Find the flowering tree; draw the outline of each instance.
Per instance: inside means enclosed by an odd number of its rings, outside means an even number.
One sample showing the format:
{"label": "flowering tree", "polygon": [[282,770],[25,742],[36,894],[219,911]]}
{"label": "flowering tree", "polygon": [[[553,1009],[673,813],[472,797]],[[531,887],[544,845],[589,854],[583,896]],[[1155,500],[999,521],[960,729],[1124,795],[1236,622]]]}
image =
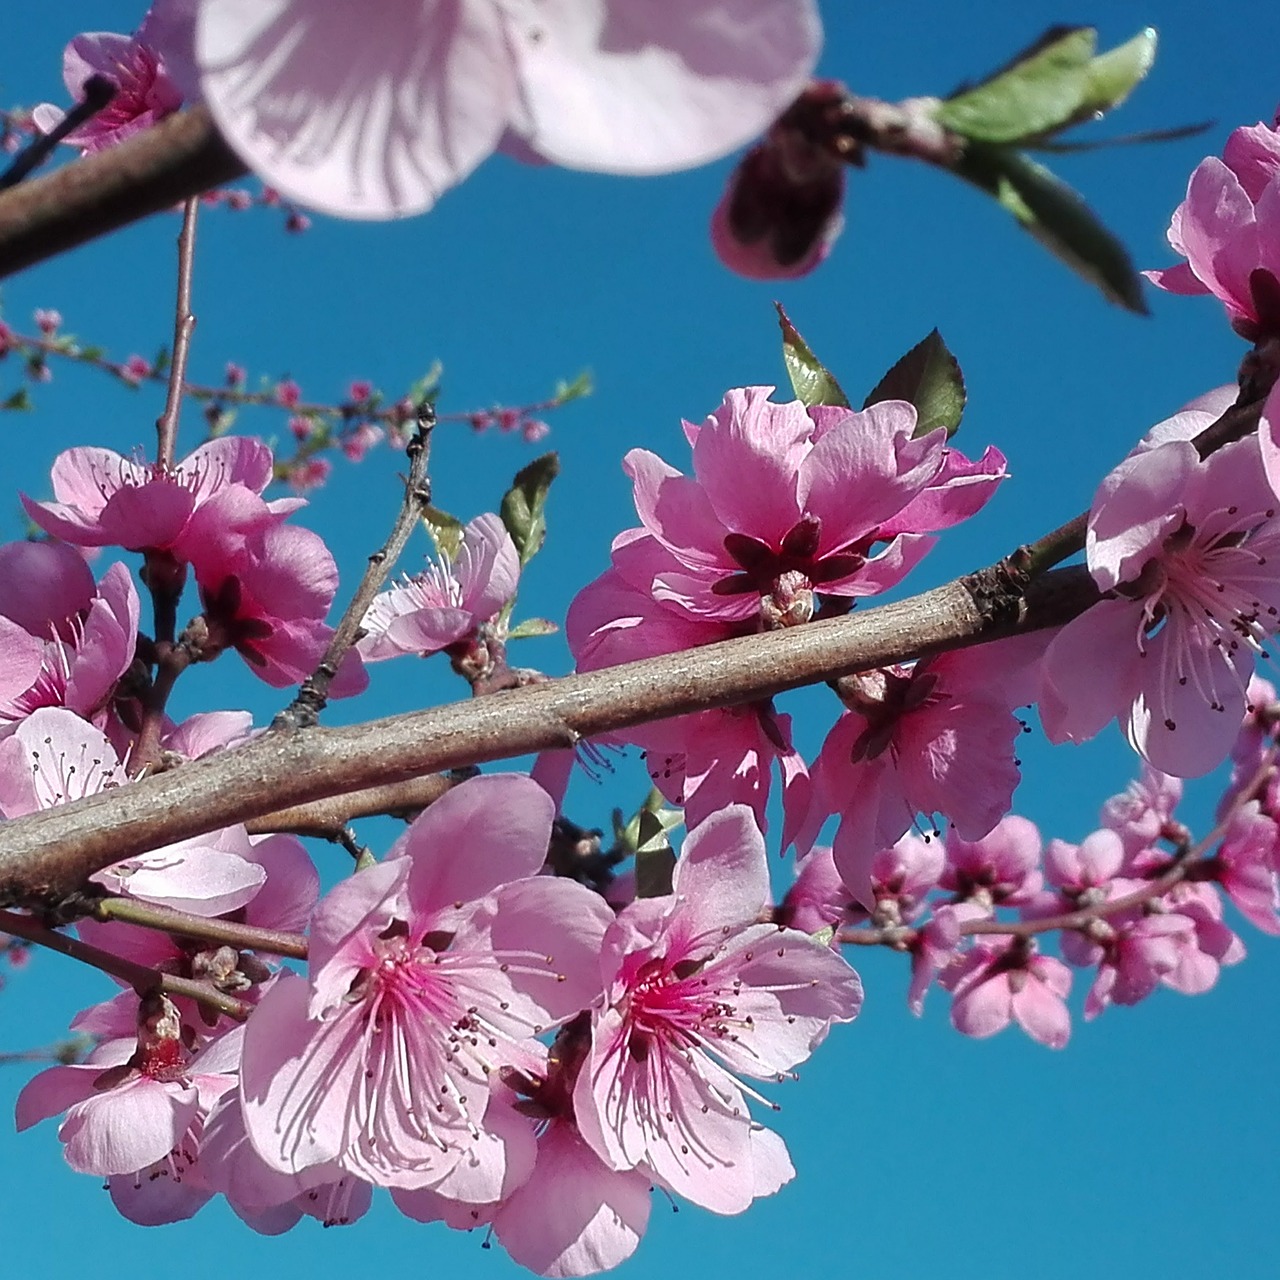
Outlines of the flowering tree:
{"label": "flowering tree", "polygon": [[[5,545],[0,604],[0,923],[9,967],[49,947],[116,980],[72,1025],[84,1037],[22,1088],[18,1129],[55,1117],[67,1164],[104,1179],[119,1213],[144,1226],[180,1220],[221,1195],[249,1228],[275,1235],[309,1215],[335,1225],[363,1217],[380,1186],[407,1218],[481,1230],[536,1273],[579,1276],[617,1266],[640,1246],[655,1193],[734,1216],[798,1176],[770,1117],[775,1091],[863,1006],[853,947],[898,952],[910,1010],[947,998],[955,1030],[981,1039],[1015,1024],[1043,1046],[1067,1045],[1074,973],[1083,976],[1085,1019],[1167,988],[1199,994],[1245,954],[1234,921],[1280,933],[1275,738],[1280,702],[1258,665],[1280,624],[1280,127],[1244,125],[1195,170],[1168,232],[1177,264],[1147,273],[1167,293],[1213,295],[1242,346],[1220,381],[1099,470],[1090,508],[1052,529],[1031,528],[984,569],[921,591],[922,561],[1012,481],[1000,446],[952,442],[967,403],[958,361],[935,330],[853,398],[779,307],[787,393],[754,381],[729,390],[660,452],[618,444],[636,515],[606,521],[609,567],[579,587],[561,622],[577,672],[560,678],[513,664],[510,645],[557,625],[528,613],[522,578],[545,541],[556,457],[529,459],[484,512],[454,516],[431,465],[448,422],[433,373],[392,397],[360,378],[332,405],[312,401],[287,377],[253,391],[236,363],[218,384],[189,382],[202,193],[251,169],[267,187],[207,203],[283,207],[290,230],[307,230],[306,210],[372,220],[423,212],[498,148],[522,161],[640,176],[698,165],[748,144],[709,223],[724,264],[752,278],[788,279],[820,268],[838,237],[847,170],[874,150],[924,161],[986,192],[1114,303],[1141,311],[1143,286],[1120,242],[1029,151],[1122,102],[1151,66],[1153,32],[1100,54],[1090,28],[1056,28],[995,74],[950,96],[880,103],[813,76],[823,31],[813,3],[772,0],[653,5],[391,2],[372,20],[305,0],[260,8],[203,0],[155,4],[132,35],[83,34],[64,57],[67,102],[8,117],[16,155],[0,194],[0,271],[16,271],[181,199],[174,339],[160,359],[114,355],[70,337],[51,308],[0,336],[35,384],[72,361],[134,387],[165,385],[154,446],[130,457],[97,443],[59,442],[47,486],[21,494],[31,536]],[[1116,720],[1138,759],[1080,843],[1048,837],[1016,809],[1024,733],[1062,744],[1090,740]],[[330,457],[360,458],[385,443],[403,452],[404,478],[358,586],[339,588],[338,560],[297,493],[344,483]],[[443,653],[471,697],[426,707],[406,680],[394,717],[359,718],[378,665]],[[626,750],[638,748],[653,789],[621,800],[611,835],[577,825],[569,776],[580,767],[607,781]],[[213,661],[288,693],[259,724],[218,695],[179,715],[192,672]],[[453,418],[536,441],[582,380],[526,406],[455,410]],[[1181,808],[1183,785],[1227,764],[1213,822],[1194,831]],[[278,409],[294,442],[285,452],[234,430],[240,409]],[[426,569],[390,576],[419,524],[434,543]],[[389,849],[365,841],[363,821],[380,814],[403,821]],[[34,171],[59,143],[81,154],[43,177]],[[816,683],[828,696],[787,709],[782,696]],[[314,837],[347,849],[311,862]],[[531,770],[485,766],[538,752]]]}

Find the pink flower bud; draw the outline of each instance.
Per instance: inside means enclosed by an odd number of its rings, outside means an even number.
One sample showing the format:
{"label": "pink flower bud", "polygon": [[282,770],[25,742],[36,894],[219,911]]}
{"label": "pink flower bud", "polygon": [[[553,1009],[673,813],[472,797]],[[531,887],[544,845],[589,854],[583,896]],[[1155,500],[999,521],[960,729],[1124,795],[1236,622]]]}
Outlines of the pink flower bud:
{"label": "pink flower bud", "polygon": [[843,87],[829,82],[813,84],[774,124],[762,142],[749,151],[735,170],[711,221],[712,246],[723,263],[738,274],[755,279],[794,278],[807,274],[826,258],[843,225],[841,210],[845,186],[845,162],[822,143],[822,117],[829,106],[843,96]]}

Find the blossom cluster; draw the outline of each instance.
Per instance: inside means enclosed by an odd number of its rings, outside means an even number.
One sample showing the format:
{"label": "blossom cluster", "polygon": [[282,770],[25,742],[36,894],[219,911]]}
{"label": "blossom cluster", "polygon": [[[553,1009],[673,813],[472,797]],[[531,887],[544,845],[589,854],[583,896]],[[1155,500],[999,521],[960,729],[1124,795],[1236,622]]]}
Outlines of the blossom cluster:
{"label": "blossom cluster", "polygon": [[[93,1053],[36,1074],[16,1103],[20,1130],[56,1116],[67,1164],[104,1180],[119,1212],[147,1226],[184,1219],[220,1195],[253,1230],[276,1235],[308,1217],[351,1223],[382,1187],[405,1216],[490,1233],[518,1262],[546,1276],[591,1275],[630,1257],[645,1230],[654,1191],[736,1215],[795,1176],[783,1137],[762,1122],[772,1094],[863,1001],[841,946],[881,944],[910,956],[909,1006],[918,1013],[934,982],[950,993],[954,1027],[981,1038],[1015,1023],[1046,1046],[1066,1044],[1073,968],[1091,972],[1085,1017],[1168,988],[1193,995],[1245,955],[1225,903],[1265,932],[1280,935],[1280,702],[1254,668],[1280,626],[1280,130],[1258,125],[1198,169],[1170,236],[1187,263],[1155,276],[1166,290],[1215,294],[1252,350],[1240,388],[1208,393],[1153,429],[1100,484],[1087,518],[1084,564],[1097,600],[1064,625],[833,677],[824,743],[810,760],[772,699],[614,730],[600,745],[635,745],[688,832],[663,884],[641,874],[655,850],[633,840],[634,875],[574,876],[553,852],[567,826],[554,756],[534,771],[454,778],[379,860],[366,852],[328,891],[300,839],[229,826],[102,867],[76,902],[77,953],[117,979],[121,991],[75,1017]],[[728,33],[699,4],[665,5],[653,32],[620,0],[583,3],[609,39],[551,7],[539,18],[484,0],[444,39],[431,0],[387,0],[385,24],[290,0],[248,18],[243,4],[158,4],[135,37],[83,37],[68,55],[67,86],[77,95],[91,69],[113,74],[115,106],[69,139],[94,151],[203,94],[232,144],[276,169],[291,196],[358,217],[422,209],[496,148],[585,168],[649,172],[718,155],[766,126],[806,82],[818,48],[817,16],[808,0],[741,0]],[[0,817],[12,821],[235,746],[255,733],[248,714],[219,709],[172,721],[167,697],[187,668],[235,650],[271,688],[294,688],[326,660],[338,571],[324,540],[290,520],[306,503],[265,497],[278,463],[260,441],[223,435],[176,462],[73,447],[53,463],[53,500],[22,499],[45,539],[0,545]],[[864,406],[773,400],[771,386],[734,388],[704,421],[683,423],[689,473],[640,448],[625,456],[639,522],[613,539],[610,567],[573,600],[565,631],[580,672],[833,619],[906,582],[944,531],[979,513],[1009,475],[997,448],[969,458],[903,398]],[[373,662],[443,653],[479,694],[540,678],[505,665],[522,557],[510,521],[489,512],[438,534],[435,562],[377,594],[329,692],[359,694]],[[785,115],[751,156],[716,220],[722,253],[743,250],[741,270],[808,269],[834,236],[842,180],[805,150]],[[1143,761],[1141,776],[1079,844],[1050,839],[1013,811],[1030,707],[1052,742],[1084,742],[1116,720]],[[812,237],[789,257],[750,189],[780,173],[813,181]],[[327,74],[356,34],[367,38],[371,66],[393,66],[394,109],[343,116],[374,89]],[[1177,813],[1184,784],[1230,759],[1216,831],[1197,845]],[[764,842],[775,769],[781,783],[779,847],[796,853],[791,888],[774,903]],[[352,385],[353,454],[375,443],[371,386]],[[303,445],[313,430],[296,382],[271,388]],[[128,561],[90,568],[102,547],[140,557],[152,632]],[[1220,431],[1234,409],[1257,410],[1257,433]],[[39,937],[45,922],[21,911],[0,921]],[[200,611],[178,628],[188,578]]]}

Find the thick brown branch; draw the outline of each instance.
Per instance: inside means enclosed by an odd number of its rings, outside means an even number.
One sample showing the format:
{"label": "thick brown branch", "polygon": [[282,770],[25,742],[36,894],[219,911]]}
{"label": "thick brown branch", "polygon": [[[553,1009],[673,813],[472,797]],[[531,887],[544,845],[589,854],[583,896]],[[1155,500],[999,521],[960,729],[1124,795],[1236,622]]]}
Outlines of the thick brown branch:
{"label": "thick brown branch", "polygon": [[295,804],[439,771],[578,743],[583,737],[696,710],[756,701],[799,686],[1064,620],[1096,600],[1097,593],[1086,571],[1076,567],[1045,576],[1055,598],[1048,615],[1033,594],[1016,624],[979,609],[966,579],[909,599],[838,619],[738,639],[355,726],[268,733],[243,747],[65,805],[0,826],[0,904],[59,902],[100,868],[150,849]]}
{"label": "thick brown branch", "polygon": [[114,147],[74,162],[44,177],[32,179],[0,194],[0,277],[7,276],[138,219],[169,208],[191,196],[241,176],[248,170],[221,138],[204,106],[179,113]]}

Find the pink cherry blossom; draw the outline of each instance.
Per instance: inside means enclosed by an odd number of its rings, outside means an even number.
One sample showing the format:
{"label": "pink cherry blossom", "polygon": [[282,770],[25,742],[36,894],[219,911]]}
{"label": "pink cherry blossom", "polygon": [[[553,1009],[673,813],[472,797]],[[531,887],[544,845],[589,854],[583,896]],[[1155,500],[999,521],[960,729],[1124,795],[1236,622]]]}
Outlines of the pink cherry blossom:
{"label": "pink cherry blossom", "polygon": [[492,620],[515,595],[520,569],[518,552],[498,515],[485,514],[467,523],[455,558],[442,553],[437,564],[377,595],[362,624],[366,634],[358,646],[365,661],[376,661],[404,654],[425,655],[438,652],[474,633],[479,626]]}
{"label": "pink cherry blossom", "polygon": [[870,860],[909,831],[918,813],[945,815],[959,834],[973,841],[986,835],[1009,810],[1020,774],[1013,751],[1023,728],[1011,708],[1030,699],[1029,675],[1044,641],[1032,635],[937,656],[908,667],[886,668],[842,680],[840,692],[849,709],[832,728],[810,772],[811,792],[806,812],[794,815],[797,848],[811,846],[828,815],[839,814],[840,822],[833,844],[837,867],[856,898],[871,907]]}
{"label": "pink cherry blossom", "polygon": [[[85,83],[93,76],[102,76],[116,86],[116,94],[105,107],[62,139],[67,144],[79,147],[84,155],[106,149],[161,120],[182,106],[183,94],[174,82],[148,28],[146,20],[134,36],[102,32],[79,34],[66,47],[63,58],[63,79],[70,96],[77,102],[83,99]],[[47,134],[61,122],[65,113],[53,104],[41,103],[31,111],[36,127]]]}
{"label": "pink cherry blossom", "polygon": [[976,904],[989,912],[996,906],[1016,906],[1026,902],[1041,890],[1042,882],[1040,867],[1041,837],[1036,825],[1020,815],[1009,814],[980,839],[965,839],[959,829],[954,827],[948,831],[945,844],[946,862],[940,881],[942,887],[954,893],[958,899]]}
{"label": "pink cherry blossom", "polygon": [[1208,864],[1209,871],[1245,917],[1266,933],[1280,936],[1280,887],[1277,875],[1280,846],[1280,829],[1272,818],[1261,812],[1257,801],[1251,801],[1238,807],[1232,815],[1220,847]]}
{"label": "pink cherry blossom", "polygon": [[839,874],[830,847],[815,847],[797,863],[796,879],[774,912],[778,923],[811,935],[833,929],[853,916],[864,917],[866,913],[858,908]]}
{"label": "pink cherry blossom", "polygon": [[810,272],[827,257],[842,228],[846,161],[825,145],[815,142],[806,124],[828,104],[844,95],[843,86],[830,82],[814,82],[769,129],[765,137],[739,161],[711,221],[711,244],[723,263],[738,274],[755,279],[797,278]]}
{"label": "pink cherry blossom", "polygon": [[1184,202],[1175,210],[1168,234],[1169,243],[1186,261],[1172,268],[1144,273],[1159,287],[1178,294],[1213,294],[1223,303],[1234,329],[1250,341],[1280,333],[1280,130],[1262,124],[1234,131],[1221,160],[1214,156],[1203,160],[1192,174]]}
{"label": "pink cherry blossom", "polygon": [[[644,748],[651,779],[668,800],[684,807],[690,827],[730,803],[749,803],[763,825],[775,760],[780,767],[786,794],[802,794],[808,782],[804,764],[790,741],[790,718],[764,703],[705,711],[635,727],[611,735],[610,741],[628,741]],[[742,634],[746,626],[665,609],[646,591],[636,589],[614,568],[577,593],[566,618],[565,635],[579,671],[592,671],[649,656],[677,652]],[[615,561],[630,554],[627,542],[653,541],[634,530],[614,540]],[[792,808],[802,810],[802,801],[794,798]]]}
{"label": "pink cherry blossom", "polygon": [[162,1166],[176,1182],[195,1158],[191,1138],[218,1097],[233,1087],[242,1031],[235,1028],[192,1059],[181,1045],[177,1015],[165,996],[149,997],[139,1014],[136,1044],[119,1040],[100,1046],[87,1064],[52,1067],[38,1074],[21,1090],[15,1110],[19,1132],[40,1120],[68,1111],[59,1133],[67,1162],[77,1171],[105,1176],[134,1175],[153,1166]]}
{"label": "pink cherry blossom", "polygon": [[[333,631],[324,621],[338,589],[337,563],[321,538],[309,530],[261,518],[268,505],[245,489],[238,494],[228,493],[205,505],[200,549],[193,560],[204,609],[206,659],[234,647],[259,677],[277,689],[299,683],[317,668]],[[330,691],[332,697],[350,696],[363,690],[368,678],[359,655],[353,649],[346,656]],[[241,525],[221,519],[231,505],[245,509],[245,523]]]}
{"label": "pink cherry blossom", "polygon": [[538,1140],[536,1165],[528,1179],[504,1199],[493,1221],[495,1236],[515,1261],[543,1276],[562,1277],[589,1275],[617,1266],[633,1253],[647,1226],[650,1209],[650,1178],[643,1170],[610,1168],[582,1138],[571,1121],[553,1119]]}
{"label": "pink cherry blossom", "polygon": [[[633,480],[636,509],[650,539],[626,541],[624,559],[615,543],[614,565],[633,585],[672,607],[703,616],[739,621],[763,615],[768,625],[787,625],[812,618],[815,592],[851,598],[874,594],[898,583],[933,544],[920,530],[954,523],[953,506],[971,515],[977,493],[989,496],[1004,470],[998,454],[983,461],[997,470],[978,488],[968,459],[952,470],[942,430],[916,440],[916,410],[904,401],[884,401],[861,411],[770,402],[771,387],[752,387],[728,392],[723,405],[700,426],[685,424],[692,445],[694,477],[686,477],[646,450],[631,450],[623,465]],[[919,513],[933,522],[912,527],[903,512],[937,481],[943,482]]]}
{"label": "pink cherry blossom", "polygon": [[1126,728],[1131,745],[1155,768],[1179,777],[1199,776],[1218,764],[1232,747],[1245,707],[1245,688],[1262,643],[1280,627],[1280,526],[1276,519],[1277,500],[1265,478],[1256,438],[1245,438],[1201,459],[1190,441],[1176,438],[1134,453],[1102,482],[1090,512],[1087,551],[1089,570],[1105,598],[1061,629],[1046,653],[1039,711],[1048,737],[1055,742],[1090,739],[1114,716]]}
{"label": "pink cherry blossom", "polygon": [[477,1149],[489,1100],[488,1077],[538,1033],[589,1004],[600,988],[594,959],[611,913],[596,894],[565,880],[536,877],[546,854],[554,808],[547,794],[527,778],[501,774],[469,780],[449,792],[417,819],[386,861],[355,874],[326,894],[312,918],[309,982],[285,976],[265,996],[248,1026],[242,1072],[245,1123],[255,1147],[271,1166],[291,1174],[329,1161],[376,1184],[408,1188],[436,1186]]}
{"label": "pink cherry blossom", "polygon": [[[128,779],[112,745],[102,732],[67,709],[49,706],[31,713],[0,746],[0,812],[10,818],[69,802],[126,784]],[[267,877],[264,868],[248,856],[252,847],[243,826],[237,826],[136,855],[107,867],[89,878],[110,891],[203,915],[218,915],[244,906],[257,894]]]}
{"label": "pink cherry blossom", "polygon": [[853,1019],[862,1001],[858,977],[833,951],[793,930],[756,922],[770,894],[764,842],[748,808],[738,805],[722,810],[691,831],[676,867],[671,897],[642,899],[624,909],[606,933],[600,960],[607,984],[604,1005],[592,1010],[590,1047],[574,1088],[574,1110],[580,1134],[611,1169],[645,1167],[670,1190],[718,1213],[741,1213],[765,1187],[776,1188],[786,1150],[775,1140],[753,1141],[743,1078],[782,1079],[811,1053],[833,1022]]}
{"label": "pink cherry blossom", "polygon": [[[173,551],[178,559],[191,559],[191,522],[199,509],[230,486],[239,486],[259,495],[272,480],[272,452],[262,443],[247,437],[231,435],[207,442],[169,469],[126,457],[106,448],[78,447],[59,453],[51,470],[55,502],[38,503],[23,495],[22,501],[31,519],[51,535],[78,546],[120,546],[132,550],[157,549]],[[297,506],[292,500],[286,506],[272,505],[263,514],[264,522]]]}
{"label": "pink cherry blossom", "polygon": [[1122,842],[1127,862],[1156,844],[1159,839],[1177,835],[1182,828],[1174,819],[1174,812],[1182,797],[1183,781],[1162,772],[1143,761],[1139,778],[1130,783],[1125,792],[1106,801],[1100,814],[1103,825],[1117,833]]}
{"label": "pink cherry blossom", "polygon": [[1070,1036],[1070,1016],[1065,1002],[1071,986],[1071,971],[1059,960],[1032,952],[1016,941],[1007,945],[978,944],[943,973],[942,984],[953,993],[951,1020],[958,1032],[978,1038],[994,1035],[1014,1021],[1031,1037],[1050,1048],[1064,1048]]}
{"label": "pink cherry blossom", "polygon": [[761,131],[803,87],[818,53],[821,27],[813,0],[668,0],[639,8],[622,0],[560,0],[520,9],[491,0],[383,0],[375,15],[304,0],[286,0],[264,9],[227,0],[201,0],[195,45],[205,94],[223,135],[261,176],[288,197],[341,217],[385,218],[423,211],[500,146],[523,158],[606,172],[648,174],[685,168],[722,156]]}
{"label": "pink cherry blossom", "polygon": [[[12,543],[0,547],[0,619],[8,618],[28,634],[30,640],[8,627],[4,677],[0,689],[0,735],[40,707],[64,706],[83,717],[101,719],[121,677],[135,659],[141,604],[128,569],[120,564],[111,566],[97,585],[80,555],[71,548],[55,543]],[[38,652],[39,666],[32,673],[32,660]]]}

